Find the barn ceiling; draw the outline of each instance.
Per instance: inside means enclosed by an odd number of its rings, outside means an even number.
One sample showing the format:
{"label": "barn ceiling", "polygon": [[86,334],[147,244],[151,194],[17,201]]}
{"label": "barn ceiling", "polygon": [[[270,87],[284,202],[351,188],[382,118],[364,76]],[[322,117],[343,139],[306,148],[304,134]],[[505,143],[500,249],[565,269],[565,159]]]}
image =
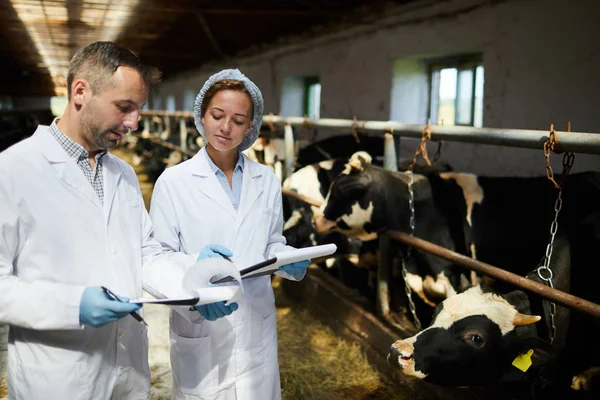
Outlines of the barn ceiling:
{"label": "barn ceiling", "polygon": [[146,61],[161,69],[165,78],[182,71],[198,67],[205,63],[256,52],[299,36],[315,35],[339,25],[359,22],[366,16],[380,12],[390,5],[420,0],[223,0],[216,1],[196,0],[0,0],[0,95],[23,95],[48,96],[64,94],[69,60],[78,48],[97,40],[115,41],[135,51]]}

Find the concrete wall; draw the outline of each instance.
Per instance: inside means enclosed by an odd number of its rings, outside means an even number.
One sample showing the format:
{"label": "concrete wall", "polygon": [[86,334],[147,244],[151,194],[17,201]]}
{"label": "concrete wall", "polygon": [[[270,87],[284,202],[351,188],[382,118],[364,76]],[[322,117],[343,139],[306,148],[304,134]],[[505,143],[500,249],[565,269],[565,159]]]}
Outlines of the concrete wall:
{"label": "concrete wall", "polygon": [[[184,91],[192,89],[196,94],[208,76],[223,68],[238,68],[253,80],[263,91],[266,112],[277,114],[281,111],[281,93],[286,77],[318,75],[322,85],[321,118],[335,118],[373,120],[399,119],[403,122],[423,122],[423,110],[427,110],[427,100],[418,73],[406,93],[393,86],[395,69],[418,69],[418,63],[409,61],[433,55],[443,56],[467,53],[482,53],[485,72],[483,127],[547,130],[552,122],[558,130],[565,130],[569,120],[575,132],[600,132],[597,111],[600,107],[600,26],[596,17],[600,14],[600,3],[596,0],[449,0],[436,5],[424,1],[390,11],[385,18],[328,35],[269,51],[254,57],[234,60],[221,65],[210,65],[163,83],[155,92],[164,108],[168,96],[175,95],[176,109],[184,109]],[[453,164],[455,169],[489,175],[514,175],[527,176],[544,174],[544,160],[542,151],[495,146],[445,143],[442,159]],[[600,156],[577,154],[573,171],[600,169]],[[402,138],[401,155],[408,157],[414,151],[416,140]],[[413,106],[391,110],[392,99],[399,96],[405,104],[413,98]],[[552,157],[554,170],[560,171],[562,157],[557,155]],[[320,137],[332,133],[320,131]]]}

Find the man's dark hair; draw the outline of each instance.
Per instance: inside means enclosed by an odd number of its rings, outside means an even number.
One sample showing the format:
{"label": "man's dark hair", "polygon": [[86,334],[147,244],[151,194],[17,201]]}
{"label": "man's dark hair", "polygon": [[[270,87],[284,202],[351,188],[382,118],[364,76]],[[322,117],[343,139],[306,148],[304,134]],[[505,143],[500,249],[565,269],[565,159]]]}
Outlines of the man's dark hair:
{"label": "man's dark hair", "polygon": [[72,84],[76,77],[83,77],[89,82],[94,93],[100,92],[106,83],[120,66],[125,66],[135,70],[141,75],[146,87],[159,82],[161,78],[161,73],[157,68],[150,66],[144,64],[135,53],[128,49],[120,46],[112,42],[94,42],[78,50],[71,60],[68,72],[67,80],[68,98],[71,99],[71,90]]}

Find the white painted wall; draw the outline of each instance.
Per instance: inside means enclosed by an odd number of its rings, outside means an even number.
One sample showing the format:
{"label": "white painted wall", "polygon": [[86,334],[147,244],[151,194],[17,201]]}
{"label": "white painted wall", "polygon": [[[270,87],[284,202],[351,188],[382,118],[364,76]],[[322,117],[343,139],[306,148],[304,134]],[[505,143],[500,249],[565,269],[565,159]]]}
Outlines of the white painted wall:
{"label": "white painted wall", "polygon": [[[209,75],[223,68],[238,68],[255,82],[263,91],[266,112],[281,113],[280,96],[286,76],[318,75],[322,85],[321,118],[334,118],[376,120],[399,119],[404,122],[424,122],[416,113],[423,105],[422,92],[417,81],[405,88],[405,97],[397,91],[391,92],[395,68],[414,68],[414,64],[397,65],[395,61],[425,54],[447,55],[477,52],[482,53],[485,70],[484,109],[484,127],[547,130],[552,122],[558,130],[564,130],[569,120],[575,132],[600,132],[597,111],[600,107],[600,72],[600,26],[597,19],[600,14],[600,2],[596,0],[510,0],[491,2],[487,0],[451,0],[432,5],[426,0],[388,12],[383,19],[318,38],[269,51],[255,57],[233,60],[223,65],[208,65],[201,69],[162,83],[156,92],[164,106],[167,95],[176,94],[176,109],[183,109],[183,93],[187,88],[197,92]],[[451,163],[455,169],[489,175],[544,175],[543,151],[484,145],[445,143],[442,159]],[[577,154],[573,171],[600,169],[600,156]],[[402,139],[400,156],[411,156],[416,144],[416,140]],[[412,107],[391,110],[392,96],[407,104],[414,95]],[[552,156],[554,170],[560,171],[561,156]],[[332,132],[320,132],[321,138]]]}
{"label": "white painted wall", "polygon": [[288,76],[283,78],[281,93],[280,97],[279,114],[283,116],[303,116],[303,110],[304,82],[301,77],[293,76]]}
{"label": "white painted wall", "polygon": [[429,85],[427,77],[427,68],[420,58],[411,58],[398,59],[394,63],[394,70],[392,82],[390,106],[390,119],[396,121],[400,121],[411,124],[423,124],[427,123],[427,114],[429,106],[428,99]]}

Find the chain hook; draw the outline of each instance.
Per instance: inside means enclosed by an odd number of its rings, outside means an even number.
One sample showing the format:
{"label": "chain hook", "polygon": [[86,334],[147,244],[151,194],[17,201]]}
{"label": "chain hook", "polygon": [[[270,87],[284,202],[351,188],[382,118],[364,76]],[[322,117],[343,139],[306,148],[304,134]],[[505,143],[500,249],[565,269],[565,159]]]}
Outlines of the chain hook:
{"label": "chain hook", "polygon": [[273,134],[275,131],[275,127],[273,123],[273,112],[269,113],[269,117],[267,121],[269,129]]}
{"label": "chain hook", "polygon": [[360,144],[360,140],[358,136],[358,129],[357,118],[355,115],[353,118],[352,131],[352,133],[354,137],[357,144]]}
{"label": "chain hook", "polygon": [[415,152],[413,159],[408,167],[408,171],[412,171],[417,160],[419,154],[423,154],[422,155],[428,166],[431,166],[431,162],[429,159],[427,151],[427,140],[431,140],[432,131],[431,126],[428,122],[424,128],[422,134],[421,141]]}

